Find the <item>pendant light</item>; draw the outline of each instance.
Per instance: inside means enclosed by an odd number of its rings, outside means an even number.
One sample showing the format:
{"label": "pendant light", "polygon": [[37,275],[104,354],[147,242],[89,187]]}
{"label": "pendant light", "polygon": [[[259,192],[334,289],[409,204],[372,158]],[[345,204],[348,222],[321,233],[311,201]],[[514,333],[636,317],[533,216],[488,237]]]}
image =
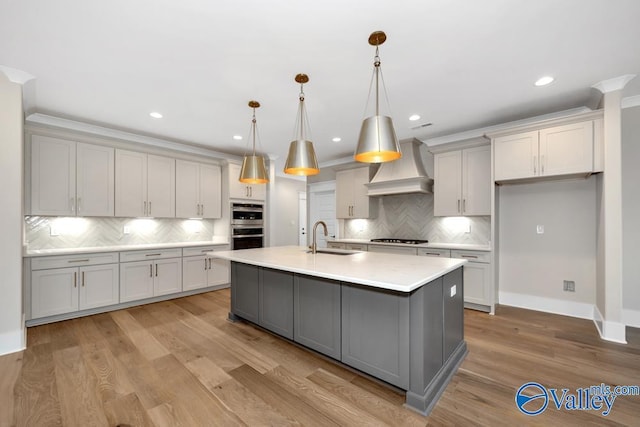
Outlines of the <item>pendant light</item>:
{"label": "pendant light", "polygon": [[305,74],[296,74],[295,81],[300,84],[299,104],[296,122],[296,140],[291,141],[284,171],[286,174],[306,176],[319,174],[319,170],[315,153],[312,141],[305,138],[305,125],[310,128],[304,102],[304,96],[303,85],[309,81],[309,77]]}
{"label": "pendant light", "polygon": [[269,182],[269,180],[265,166],[264,159],[262,156],[256,155],[255,148],[257,127],[255,113],[255,109],[261,107],[258,101],[249,101],[248,106],[253,109],[253,112],[250,135],[253,143],[253,148],[252,155],[245,155],[243,161],[239,181],[248,184],[264,184]]}
{"label": "pendant light", "polygon": [[379,81],[381,77],[381,73],[379,53],[379,45],[383,44],[386,40],[386,34],[381,31],[376,31],[370,35],[368,41],[370,45],[376,46],[374,61],[375,95],[375,115],[367,118],[363,121],[359,137],[357,148],[354,155],[356,161],[368,163],[378,163],[396,160],[402,156],[397,138],[391,117],[387,116],[383,116],[379,114]]}

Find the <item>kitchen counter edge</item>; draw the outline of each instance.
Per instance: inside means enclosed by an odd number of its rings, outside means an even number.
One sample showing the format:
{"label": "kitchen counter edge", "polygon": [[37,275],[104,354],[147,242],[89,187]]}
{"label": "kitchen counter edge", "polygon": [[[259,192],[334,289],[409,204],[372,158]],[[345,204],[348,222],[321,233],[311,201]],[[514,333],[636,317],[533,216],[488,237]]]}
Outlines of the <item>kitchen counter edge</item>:
{"label": "kitchen counter edge", "polygon": [[196,247],[205,246],[221,246],[230,245],[229,241],[220,241],[216,240],[214,241],[182,242],[149,244],[127,245],[104,246],[92,247],[70,248],[61,248],[34,250],[24,250],[23,257],[28,258],[47,256],[67,255],[110,252],[118,252],[143,250]]}

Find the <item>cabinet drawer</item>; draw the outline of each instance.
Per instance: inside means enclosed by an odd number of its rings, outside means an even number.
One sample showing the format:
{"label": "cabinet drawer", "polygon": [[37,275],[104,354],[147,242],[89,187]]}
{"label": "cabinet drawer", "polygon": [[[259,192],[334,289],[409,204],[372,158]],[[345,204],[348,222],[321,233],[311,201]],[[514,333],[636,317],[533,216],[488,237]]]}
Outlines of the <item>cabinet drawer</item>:
{"label": "cabinet drawer", "polygon": [[457,250],[451,250],[451,258],[461,258],[466,259],[471,262],[486,263],[491,263],[490,256],[490,252],[477,251]]}
{"label": "cabinet drawer", "polygon": [[451,251],[448,249],[425,248],[419,248],[418,251],[418,255],[421,256],[427,256],[447,258],[451,257]]}
{"label": "cabinet drawer", "polygon": [[347,243],[346,245],[345,243],[345,249],[349,250],[366,251],[368,250],[368,246],[364,244],[351,244]]}
{"label": "cabinet drawer", "polygon": [[417,255],[417,249],[415,248],[399,246],[383,245],[369,245],[369,252],[378,252],[399,254],[408,255]]}
{"label": "cabinet drawer", "polygon": [[345,245],[344,243],[334,242],[327,242],[327,246],[328,248],[339,249],[345,249]]}
{"label": "cabinet drawer", "polygon": [[178,258],[182,257],[182,248],[175,248],[173,249],[151,250],[138,251],[134,251],[120,252],[120,262],[125,262],[138,261],[158,259],[169,258]]}
{"label": "cabinet drawer", "polygon": [[112,253],[102,253],[69,255],[44,257],[35,257],[31,259],[31,264],[32,270],[39,270],[55,268],[73,267],[89,265],[94,265],[116,263],[118,262],[118,255],[117,251]]}
{"label": "cabinet drawer", "polygon": [[212,245],[210,246],[203,246],[183,248],[183,256],[185,257],[194,256],[198,256],[206,254],[207,252],[218,251],[224,251],[229,250],[229,245]]}

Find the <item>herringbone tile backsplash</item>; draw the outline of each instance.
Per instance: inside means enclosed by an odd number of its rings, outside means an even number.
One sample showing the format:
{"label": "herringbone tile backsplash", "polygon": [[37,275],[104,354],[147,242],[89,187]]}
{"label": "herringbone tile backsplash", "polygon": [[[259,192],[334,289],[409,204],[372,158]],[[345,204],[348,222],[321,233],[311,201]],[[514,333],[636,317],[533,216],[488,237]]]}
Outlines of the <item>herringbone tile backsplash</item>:
{"label": "herringbone tile backsplash", "polygon": [[[488,244],[490,240],[490,216],[468,217],[433,217],[433,194],[403,194],[391,196],[378,197],[378,213],[376,219],[362,220],[345,220],[345,238],[365,239],[378,238],[404,238],[425,239],[435,243]],[[465,231],[466,224],[469,224],[470,232]]]}
{"label": "herringbone tile backsplash", "polygon": [[[182,242],[211,241],[214,231],[214,220],[154,219],[110,218],[96,218],[80,217],[74,218],[25,216],[25,240],[30,250],[65,248],[96,247],[106,246]],[[51,226],[60,234],[56,236],[51,236]],[[124,226],[129,228],[130,234],[124,234]]]}

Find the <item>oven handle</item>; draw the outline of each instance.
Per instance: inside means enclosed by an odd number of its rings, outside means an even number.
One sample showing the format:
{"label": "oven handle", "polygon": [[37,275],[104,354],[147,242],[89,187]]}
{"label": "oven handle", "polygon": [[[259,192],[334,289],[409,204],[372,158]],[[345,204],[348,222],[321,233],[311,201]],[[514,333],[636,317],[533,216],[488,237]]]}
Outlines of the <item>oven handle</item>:
{"label": "oven handle", "polygon": [[263,208],[259,208],[241,207],[233,207],[232,210],[232,212],[263,212]]}
{"label": "oven handle", "polygon": [[235,229],[252,229],[263,228],[263,224],[232,224],[232,228]]}
{"label": "oven handle", "polygon": [[251,234],[249,235],[233,235],[232,238],[234,239],[239,238],[243,238],[260,237],[264,237],[264,234]]}

